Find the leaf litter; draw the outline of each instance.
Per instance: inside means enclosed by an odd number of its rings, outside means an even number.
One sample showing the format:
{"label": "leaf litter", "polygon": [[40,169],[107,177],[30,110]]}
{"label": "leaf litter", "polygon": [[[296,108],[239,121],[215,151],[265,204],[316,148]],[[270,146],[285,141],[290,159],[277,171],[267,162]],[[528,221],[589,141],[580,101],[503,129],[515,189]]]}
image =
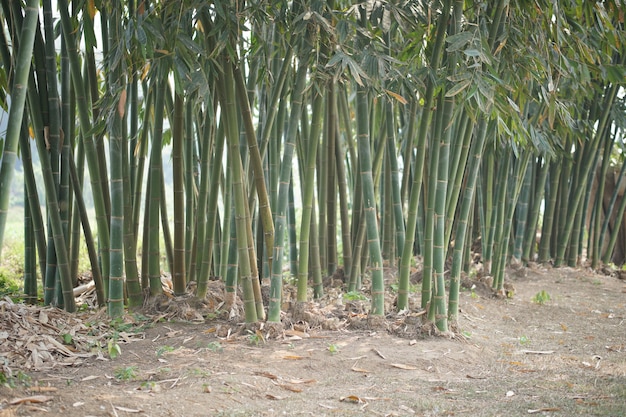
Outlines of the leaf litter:
{"label": "leaf litter", "polygon": [[[240,323],[241,315],[230,320],[197,320],[171,303],[144,319],[155,326],[137,334],[120,326],[114,329],[102,310],[69,314],[54,308],[30,307],[0,299],[0,366],[30,373],[40,388],[58,388],[49,392],[14,389],[13,399],[49,394],[56,399],[37,405],[42,410],[71,417],[97,414],[97,403],[91,392],[101,390],[109,415],[138,413],[142,415],[207,415],[238,411],[258,416],[258,410],[321,415],[331,409],[333,416],[363,412],[385,415],[470,415],[481,416],[562,413],[566,415],[623,415],[626,410],[625,394],[610,384],[626,376],[622,322],[600,323],[580,312],[590,311],[594,291],[607,291],[583,270],[558,270],[530,273],[530,277],[516,283],[516,296],[511,300],[494,299],[485,291],[476,297],[463,292],[459,327],[465,336],[452,339],[427,336],[420,327],[422,316],[419,309],[401,314],[389,313],[382,327],[369,327],[366,302],[337,303],[339,292],[328,291],[328,300],[309,304],[312,314],[297,322],[287,314],[283,316],[284,328],[271,334],[262,326],[249,328]],[[115,374],[115,368],[138,364],[141,376],[135,381],[124,382],[102,377]],[[114,332],[119,343],[127,344],[118,360],[106,359],[106,342]],[[29,415],[24,404],[15,409],[0,401],[0,416]],[[543,288],[554,296],[549,304],[538,305],[528,300]],[[624,316],[624,302],[614,297],[602,310],[613,308],[615,318]],[[185,404],[203,404],[200,412],[179,410]],[[159,347],[172,346],[175,350],[160,358],[155,353]],[[502,386],[513,388],[516,394],[503,400]],[[161,398],[159,408],[152,405],[147,395]],[[329,355],[328,341],[342,348]],[[259,344],[251,345],[247,337],[256,334]],[[388,292],[390,312],[395,294]],[[66,382],[81,382],[66,390]],[[621,287],[610,294],[621,297]],[[607,289],[616,286],[606,278]],[[191,299],[182,301],[194,309]],[[524,361],[513,364],[515,355]],[[39,361],[35,368],[34,350]],[[341,324],[333,329],[328,323]]]}

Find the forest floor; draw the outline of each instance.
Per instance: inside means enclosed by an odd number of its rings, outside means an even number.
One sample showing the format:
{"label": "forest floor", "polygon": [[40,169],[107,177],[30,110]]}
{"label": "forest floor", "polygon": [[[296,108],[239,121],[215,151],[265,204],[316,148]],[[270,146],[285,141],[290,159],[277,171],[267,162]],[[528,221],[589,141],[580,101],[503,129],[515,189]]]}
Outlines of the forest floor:
{"label": "forest floor", "polygon": [[[419,313],[390,314],[382,324],[370,328],[363,310],[367,301],[345,301],[338,290],[328,287],[328,296],[317,304],[310,303],[311,321],[291,323],[289,313],[284,316],[284,331],[270,335],[265,327],[251,332],[235,319],[222,319],[209,312],[216,304],[193,309],[188,302],[174,299],[158,313],[128,314],[124,320],[109,322],[101,310],[69,315],[57,309],[26,306],[0,300],[0,368],[10,381],[0,387],[0,417],[17,416],[275,416],[279,415],[344,416],[622,416],[626,415],[626,284],[615,275],[596,275],[587,269],[536,267],[510,273],[510,298],[496,298],[480,280],[461,293],[459,327],[455,337],[424,334]],[[210,295],[221,291],[213,282]],[[171,308],[177,303],[188,308]]]}

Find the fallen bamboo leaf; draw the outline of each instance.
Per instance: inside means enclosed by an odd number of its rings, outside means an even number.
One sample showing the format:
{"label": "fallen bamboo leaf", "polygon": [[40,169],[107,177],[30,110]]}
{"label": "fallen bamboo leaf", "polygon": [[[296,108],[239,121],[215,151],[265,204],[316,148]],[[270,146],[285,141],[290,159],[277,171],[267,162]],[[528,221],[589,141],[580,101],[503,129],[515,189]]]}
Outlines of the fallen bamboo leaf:
{"label": "fallen bamboo leaf", "polygon": [[392,363],[391,366],[397,368],[407,370],[414,370],[418,369],[417,367],[409,365],[394,363]]}
{"label": "fallen bamboo leaf", "polygon": [[262,342],[266,342],[265,338],[260,330],[256,330],[255,333],[255,334]]}
{"label": "fallen bamboo leaf", "polygon": [[318,382],[314,379],[305,379],[307,380],[299,379],[293,379],[285,381],[288,382],[292,384],[306,384],[314,383]]}
{"label": "fallen bamboo leaf", "polygon": [[363,355],[356,357],[348,358],[349,360],[353,360],[357,361],[361,359],[367,358],[367,356]]}
{"label": "fallen bamboo leaf", "polygon": [[283,359],[292,360],[300,360],[305,359],[305,357],[296,355],[287,355],[283,357]]}
{"label": "fallen bamboo leaf", "polygon": [[528,410],[528,414],[535,414],[543,412],[561,411],[560,410],[560,408],[556,407],[545,407],[547,408],[534,409],[530,409]]}
{"label": "fallen bamboo leaf", "polygon": [[132,409],[121,406],[114,406],[116,410],[123,411],[129,413],[141,413],[142,411],[143,410],[136,409]]}
{"label": "fallen bamboo leaf", "polygon": [[19,398],[9,401],[9,405],[14,405],[30,403],[44,403],[53,400],[53,397],[49,396],[40,395],[36,395],[34,396]]}
{"label": "fallen bamboo leaf", "polygon": [[354,366],[350,369],[355,372],[366,373],[368,373],[371,372],[367,370],[362,368],[358,368]]}
{"label": "fallen bamboo leaf", "polygon": [[340,397],[340,401],[343,402],[348,402],[356,404],[359,404],[366,403],[366,401],[357,396],[351,395],[350,396],[344,397]]}
{"label": "fallen bamboo leaf", "polygon": [[266,394],[266,398],[268,399],[275,400],[281,400],[285,398],[286,397],[282,397],[271,394]]}
{"label": "fallen bamboo leaf", "polygon": [[311,336],[308,333],[296,330],[287,330],[283,333],[287,336],[294,336],[304,338],[308,338]]}
{"label": "fallen bamboo leaf", "polygon": [[480,376],[476,376],[470,375],[469,374],[465,376],[470,379],[486,379],[488,378]]}
{"label": "fallen bamboo leaf", "polygon": [[286,390],[293,392],[299,393],[303,391],[302,389],[285,384],[277,384],[277,385]]}
{"label": "fallen bamboo leaf", "polygon": [[261,376],[274,380],[278,379],[279,378],[275,375],[268,372],[264,372],[258,371],[253,373],[256,375]]}
{"label": "fallen bamboo leaf", "polygon": [[548,351],[542,351],[526,350],[522,350],[521,353],[528,354],[547,355],[553,354],[556,352],[552,350]]}
{"label": "fallen bamboo leaf", "polygon": [[56,392],[58,389],[56,387],[46,386],[33,386],[29,388],[30,391],[35,392]]}
{"label": "fallen bamboo leaf", "polygon": [[374,348],[372,349],[380,358],[381,356],[381,358],[386,360],[387,358],[378,350]]}

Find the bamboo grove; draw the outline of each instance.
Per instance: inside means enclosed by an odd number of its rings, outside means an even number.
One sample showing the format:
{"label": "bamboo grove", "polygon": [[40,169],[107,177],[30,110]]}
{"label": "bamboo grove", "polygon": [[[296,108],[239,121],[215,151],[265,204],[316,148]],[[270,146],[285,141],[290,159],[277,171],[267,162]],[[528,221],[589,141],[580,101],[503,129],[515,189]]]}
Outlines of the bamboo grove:
{"label": "bamboo grove", "polygon": [[[468,273],[477,250],[496,291],[503,292],[507,264],[535,261],[574,266],[589,259],[593,268],[611,261],[619,226],[608,220],[623,217],[626,198],[603,202],[604,177],[616,165],[626,172],[623,143],[626,42],[623,2],[543,1],[369,1],[361,3],[310,0],[282,1],[98,1],[1,0],[0,100],[8,115],[0,171],[0,244],[9,212],[9,190],[18,157],[24,169],[25,244],[24,291],[28,302],[38,302],[38,287],[43,289],[43,302],[73,311],[80,242],[85,241],[99,301],[113,318],[162,293],[162,268],[170,272],[176,296],[191,291],[202,300],[213,276],[224,281],[226,308],[241,296],[246,322],[280,322],[282,293],[286,277],[296,283],[298,303],[324,296],[323,277],[342,271],[347,291],[366,291],[371,299],[370,317],[385,316],[385,269],[396,271],[397,309],[426,309],[425,319],[443,333],[456,325],[461,274]],[[416,262],[422,263],[421,305],[409,305],[410,275]],[[44,181],[36,182],[31,151],[36,149]],[[88,175],[94,215],[85,205],[85,171]],[[269,285],[269,303],[262,303],[261,285]]]}

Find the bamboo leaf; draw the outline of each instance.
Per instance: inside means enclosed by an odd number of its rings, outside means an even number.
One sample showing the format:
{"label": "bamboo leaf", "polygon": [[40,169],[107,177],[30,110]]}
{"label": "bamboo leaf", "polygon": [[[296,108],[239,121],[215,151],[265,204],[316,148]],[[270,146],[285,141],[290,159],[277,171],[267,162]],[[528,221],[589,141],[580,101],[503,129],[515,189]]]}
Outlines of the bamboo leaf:
{"label": "bamboo leaf", "polygon": [[460,93],[461,92],[471,84],[471,80],[465,80],[456,84],[446,93],[445,97],[453,97]]}
{"label": "bamboo leaf", "polygon": [[127,95],[126,89],[123,89],[120,94],[120,96],[117,107],[118,113],[120,117],[124,117]]}
{"label": "bamboo leaf", "polygon": [[330,59],[326,65],[326,68],[331,68],[339,64],[339,63],[343,63],[344,58],[346,55],[341,51],[337,51]]}
{"label": "bamboo leaf", "polygon": [[97,10],[96,9],[95,3],[94,0],[88,0],[86,4],[86,6],[88,13],[89,17],[92,19],[94,18]]}
{"label": "bamboo leaf", "polygon": [[397,363],[392,363],[391,366],[399,369],[408,370],[414,370],[418,369],[418,368],[414,366]]}
{"label": "bamboo leaf", "polygon": [[475,36],[473,32],[466,31],[447,37],[446,41],[449,45],[447,49],[448,52],[452,52],[459,51],[469,43]]}
{"label": "bamboo leaf", "polygon": [[385,90],[385,92],[389,95],[394,98],[401,103],[405,105],[409,103],[408,102],[404,97],[399,94],[389,90]]}
{"label": "bamboo leaf", "polygon": [[363,82],[360,77],[365,75],[362,70],[352,59],[348,59],[347,63],[351,74],[356,82],[361,86],[364,86]]}
{"label": "bamboo leaf", "polygon": [[97,39],[95,35],[94,29],[93,22],[92,18],[88,19],[83,19],[84,35],[85,44],[88,49],[92,49],[97,47]]}

